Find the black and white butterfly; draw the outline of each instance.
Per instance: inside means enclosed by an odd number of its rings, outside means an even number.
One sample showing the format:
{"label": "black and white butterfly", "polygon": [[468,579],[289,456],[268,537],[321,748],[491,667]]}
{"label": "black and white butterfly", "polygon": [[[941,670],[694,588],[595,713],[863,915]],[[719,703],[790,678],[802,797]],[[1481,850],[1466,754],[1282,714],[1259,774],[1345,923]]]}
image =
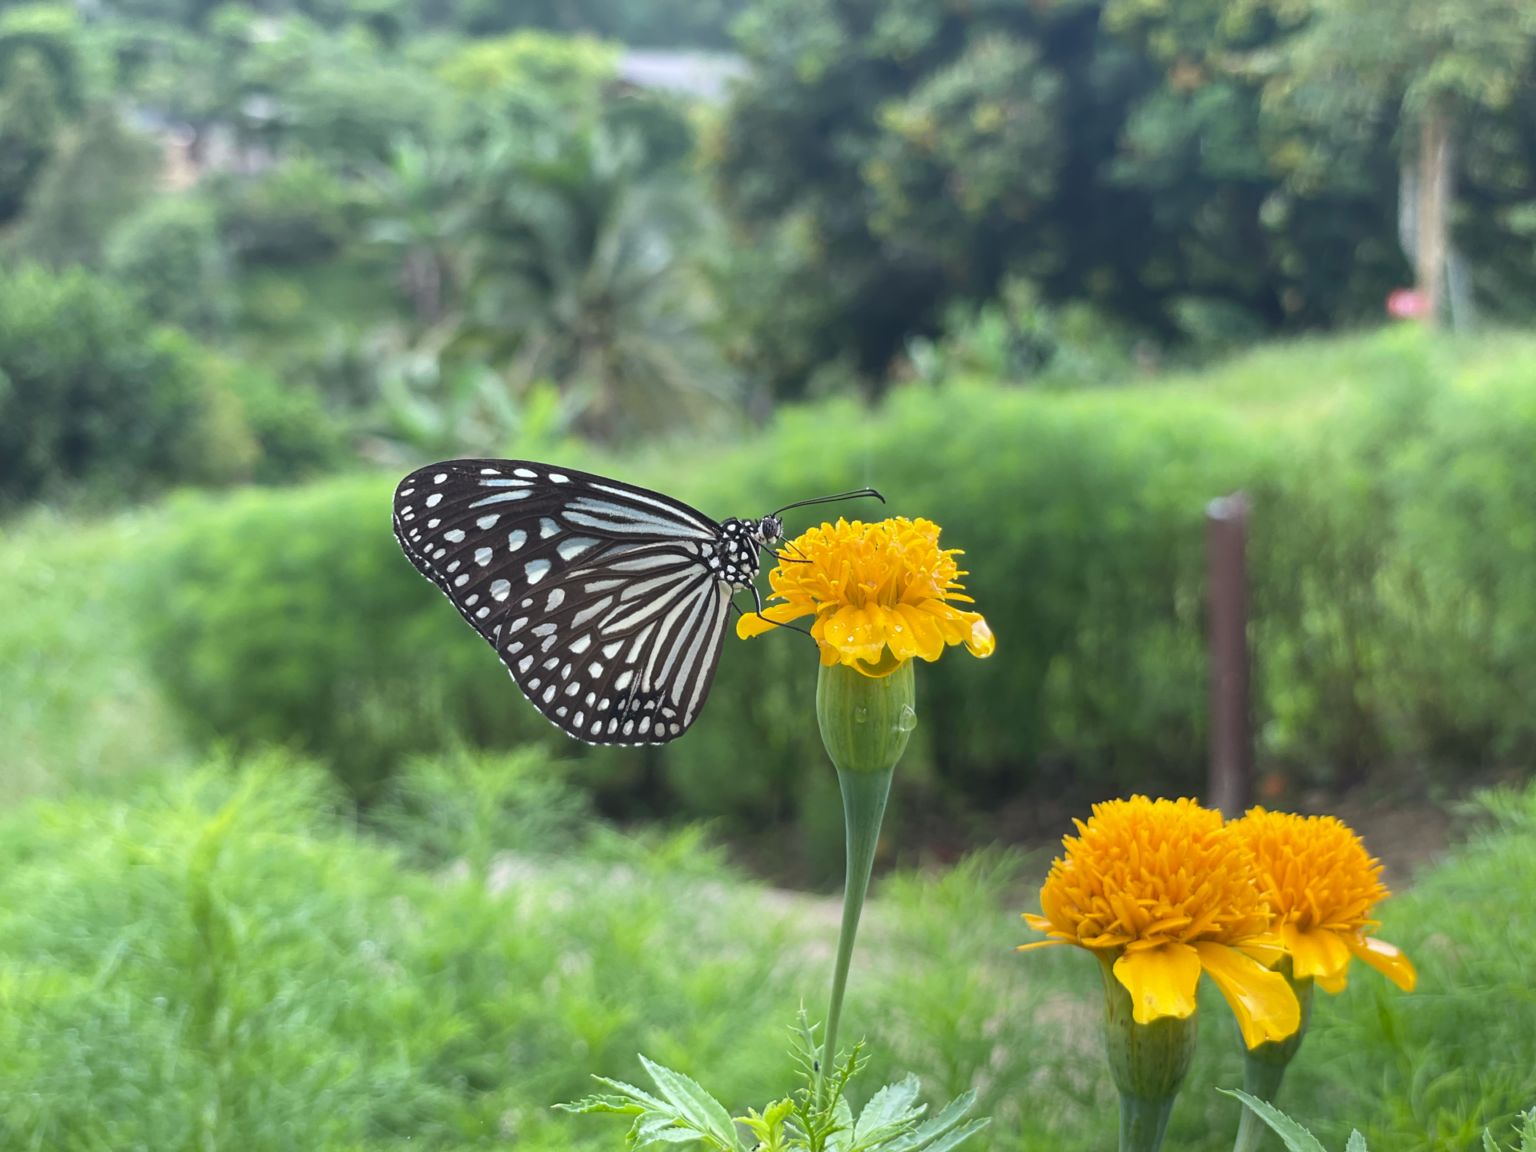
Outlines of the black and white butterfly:
{"label": "black and white butterfly", "polygon": [[401,547],[416,568],[440,587],[467,621],[492,645],[521,690],[542,714],[569,735],[592,744],[662,744],[685,733],[700,713],[715,676],[733,593],[754,588],[763,560],[784,537],[779,513],[801,505],[877,493],[870,489],[791,504],[757,520],[728,519],[720,523],[663,494],[583,472],[527,461],[467,459],[428,465],[402,479],[393,499],[393,525]]}

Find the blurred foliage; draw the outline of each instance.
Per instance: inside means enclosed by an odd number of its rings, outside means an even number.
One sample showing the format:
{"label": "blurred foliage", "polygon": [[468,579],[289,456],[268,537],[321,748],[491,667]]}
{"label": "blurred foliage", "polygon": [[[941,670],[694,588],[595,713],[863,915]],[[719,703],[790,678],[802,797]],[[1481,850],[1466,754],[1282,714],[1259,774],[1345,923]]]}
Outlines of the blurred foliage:
{"label": "blurred foliage", "polygon": [[[0,953],[7,989],[0,1020],[0,1141],[37,1148],[226,1146],[251,1149],[480,1148],[513,1142],[535,1150],[610,1147],[623,1123],[578,1125],[547,1106],[589,1090],[591,1073],[636,1080],[638,1049],[708,1079],[733,1112],[788,1079],[782,1033],[798,1002],[824,979],[836,908],[743,882],[690,830],[636,841],[600,824],[570,823],[570,796],[537,783],[545,769],[529,756],[417,763],[408,777],[409,810],[394,827],[411,857],[359,829],[322,775],[276,755],[146,782],[116,798],[84,795],[7,814],[0,832]],[[1402,942],[1420,968],[1420,989],[1410,997],[1359,971],[1343,994],[1322,998],[1279,1101],[1335,1146],[1357,1125],[1376,1147],[1443,1152],[1474,1147],[1485,1124],[1503,1145],[1536,1089],[1526,968],[1536,938],[1531,791],[1495,798],[1502,819],[1384,908],[1382,934]],[[974,1088],[995,1120],[972,1147],[1083,1152],[1113,1143],[1114,1094],[1097,1043],[1098,985],[1092,959],[1067,949],[1018,958],[1019,907],[1034,907],[1017,858],[987,853],[941,873],[897,875],[878,887],[845,1015],[848,1028],[868,1041],[875,1074],[918,1074],[929,1101]],[[1186,1092],[1173,1112],[1169,1139],[1197,1152],[1228,1148],[1237,1105],[1215,1093]],[[1238,1084],[1241,1059],[1220,997],[1204,998],[1194,1085]],[[484,871],[470,864],[493,843]]]}
{"label": "blurred foliage", "polygon": [[[966,554],[967,586],[1001,640],[997,660],[950,659],[918,669],[922,719],[905,780],[965,810],[1046,786],[1098,797],[1134,788],[1176,794],[1198,791],[1205,772],[1204,506],[1211,497],[1245,486],[1255,501],[1252,540],[1256,706],[1263,764],[1301,784],[1346,783],[1387,757],[1444,779],[1491,763],[1528,766],[1536,741],[1526,702],[1536,689],[1528,645],[1535,584],[1522,520],[1536,435],[1531,343],[1502,340],[1458,370],[1444,347],[1405,327],[1369,338],[1273,352],[1178,386],[1038,392],[955,381],[902,387],[875,416],[839,401],[784,415],[764,438],[734,450],[586,463],[675,493],[714,515],[755,514],[795,498],[875,483],[899,514],[931,516]],[[204,731],[240,741],[286,740],[332,762],[367,796],[404,756],[463,739],[488,748],[555,736],[504,680],[496,658],[402,559],[388,533],[388,477],[187,505],[144,558],[139,616],[166,689]],[[750,828],[816,820],[813,780],[824,758],[812,724],[812,655],[804,638],[788,633],[726,645],[709,706],[688,737],[653,751],[579,750],[576,772],[612,810],[680,809]],[[1272,407],[1276,387],[1291,388],[1290,405]],[[870,515],[855,504],[826,514]]]}
{"label": "blurred foliage", "polygon": [[108,237],[105,255],[105,271],[135,294],[142,309],[157,320],[200,333],[216,333],[228,324],[233,303],[230,292],[228,259],[211,205],[201,199],[163,197],[151,201],[144,209],[120,223]]}
{"label": "blurred foliage", "polygon": [[0,501],[10,504],[85,490],[98,500],[140,493],[180,481],[224,482],[244,475],[256,453],[234,398],[201,378],[200,350],[179,332],[153,329],[122,291],[77,269],[54,275],[33,264],[0,269]]}
{"label": "blurred foliage", "polygon": [[951,302],[989,300],[1009,276],[1036,281],[1050,302],[1081,301],[1167,341],[1245,340],[1267,331],[1340,324],[1379,314],[1386,291],[1410,278],[1396,239],[1400,139],[1433,91],[1459,100],[1457,241],[1472,259],[1480,303],[1498,313],[1528,315],[1536,283],[1524,229],[1536,188],[1531,122],[1536,11],[1524,0],[1381,4],[1336,0],[1194,0],[960,7],[927,0],[892,5],[863,0],[756,0],[736,26],[754,70],[709,141],[713,170],[731,219],[753,248],[727,283],[747,329],[731,345],[737,360],[783,395],[804,395],[820,364],[846,357],[868,386],[880,387],[909,337],[933,336]]}

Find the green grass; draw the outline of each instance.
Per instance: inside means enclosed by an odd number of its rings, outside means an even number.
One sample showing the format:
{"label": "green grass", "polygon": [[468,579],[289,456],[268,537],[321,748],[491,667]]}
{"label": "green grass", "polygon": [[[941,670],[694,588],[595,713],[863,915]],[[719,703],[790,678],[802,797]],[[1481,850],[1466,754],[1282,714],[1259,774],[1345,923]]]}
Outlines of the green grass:
{"label": "green grass", "polygon": [[152,517],[132,514],[93,523],[39,514],[20,522],[0,523],[0,794],[7,805],[37,794],[60,794],[79,787],[100,787],[150,766],[182,758],[180,729],[139,658],[131,618],[125,608],[123,578],[128,559],[138,553],[152,533]]}
{"label": "green grass", "polygon": [[[399,849],[358,828],[323,776],[277,756],[241,767],[218,765],[145,785],[132,796],[30,802],[0,826],[0,1146],[36,1148],[437,1149],[615,1147],[622,1122],[564,1116],[549,1106],[585,1093],[592,1073],[636,1080],[638,1051],[697,1077],[738,1112],[788,1087],[785,1030],[801,1001],[818,1013],[830,963],[829,928],[728,870],[694,831],[632,839],[579,819],[548,766],[528,757],[418,762],[395,819],[416,824],[409,860],[463,853],[444,867],[412,867]],[[1516,1110],[1536,1100],[1536,1008],[1529,990],[1529,955],[1536,946],[1536,791],[1502,799],[1502,820],[1387,908],[1382,935],[1407,947],[1422,969],[1420,990],[1404,997],[1367,970],[1320,1008],[1280,1103],[1335,1146],[1356,1126],[1380,1149],[1462,1151],[1488,1123],[1507,1140]],[[879,887],[857,958],[844,1029],[869,1040],[874,1061],[862,1091],[911,1070],[934,1100],[975,1086],[995,1124],[972,1144],[973,1152],[1111,1147],[1116,1112],[1099,1045],[1094,961],[1071,948],[1017,956],[1011,946],[1028,935],[1014,913],[1035,903],[1018,857],[993,852],[942,873],[897,875]],[[1216,1152],[1230,1144],[1238,1107],[1213,1089],[1240,1083],[1234,1026],[1218,997],[1203,1001],[1201,1051],[1174,1115],[1168,1147]]]}

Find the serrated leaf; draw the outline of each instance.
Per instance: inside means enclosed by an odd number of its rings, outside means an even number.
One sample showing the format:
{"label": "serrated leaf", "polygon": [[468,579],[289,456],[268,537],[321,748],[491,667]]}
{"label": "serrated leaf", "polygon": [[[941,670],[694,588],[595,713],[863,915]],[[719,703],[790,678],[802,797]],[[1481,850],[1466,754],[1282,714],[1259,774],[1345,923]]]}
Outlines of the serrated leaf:
{"label": "serrated leaf", "polygon": [[1500,1152],[1492,1138],[1489,1129],[1485,1127],[1482,1136],[1482,1140],[1484,1152]]}
{"label": "serrated leaf", "polygon": [[910,1122],[920,1116],[924,1110],[921,1106],[913,1107],[920,1090],[920,1083],[916,1075],[910,1075],[901,1081],[884,1087],[871,1098],[859,1115],[854,1131],[855,1143],[861,1145],[868,1143],[877,1131]]}
{"label": "serrated leaf", "polygon": [[624,1082],[601,1076],[593,1076],[595,1080],[617,1090],[624,1096],[640,1104],[651,1110],[666,1110],[664,1102],[637,1087]]}
{"label": "serrated leaf", "polygon": [[943,1134],[937,1139],[929,1143],[919,1146],[921,1152],[947,1152],[960,1144],[971,1135],[989,1125],[991,1117],[984,1117],[970,1121]]}
{"label": "serrated leaf", "polygon": [[829,1134],[826,1146],[833,1152],[849,1152],[853,1145],[854,1123],[851,1109],[845,1097],[838,1097],[833,1109],[834,1130]]}
{"label": "serrated leaf", "polygon": [[641,1061],[663,1095],[677,1110],[682,1117],[708,1139],[722,1148],[740,1152],[740,1144],[733,1121],[724,1106],[689,1077],[654,1063],[642,1055]]}
{"label": "serrated leaf", "polygon": [[1218,1091],[1238,1099],[1258,1116],[1281,1138],[1290,1152],[1325,1152],[1322,1146],[1306,1128],[1268,1103],[1240,1090],[1217,1089]]}
{"label": "serrated leaf", "polygon": [[881,1152],[914,1152],[937,1148],[941,1151],[956,1146],[964,1138],[989,1122],[985,1119],[971,1122],[962,1134],[951,1139],[951,1133],[974,1104],[976,1093],[972,1090],[949,1102],[933,1117],[908,1134],[889,1143]]}
{"label": "serrated leaf", "polygon": [[1366,1141],[1362,1134],[1357,1130],[1352,1130],[1351,1134],[1346,1144],[1345,1152],[1368,1152]]}
{"label": "serrated leaf", "polygon": [[639,1114],[645,1111],[644,1105],[622,1097],[591,1096],[571,1103],[562,1103],[554,1105],[555,1109],[578,1114],[602,1113],[607,1114]]}

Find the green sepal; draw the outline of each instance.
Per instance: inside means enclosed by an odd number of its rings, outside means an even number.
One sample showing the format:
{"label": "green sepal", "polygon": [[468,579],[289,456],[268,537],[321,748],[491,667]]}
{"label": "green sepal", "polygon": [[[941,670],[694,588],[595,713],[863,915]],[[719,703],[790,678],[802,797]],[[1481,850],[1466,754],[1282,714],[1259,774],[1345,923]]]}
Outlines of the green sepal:
{"label": "green sepal", "polygon": [[823,742],[834,765],[844,772],[882,772],[893,768],[903,754],[916,721],[913,663],[908,659],[885,677],[870,677],[842,664],[820,667],[817,684],[817,716]]}

